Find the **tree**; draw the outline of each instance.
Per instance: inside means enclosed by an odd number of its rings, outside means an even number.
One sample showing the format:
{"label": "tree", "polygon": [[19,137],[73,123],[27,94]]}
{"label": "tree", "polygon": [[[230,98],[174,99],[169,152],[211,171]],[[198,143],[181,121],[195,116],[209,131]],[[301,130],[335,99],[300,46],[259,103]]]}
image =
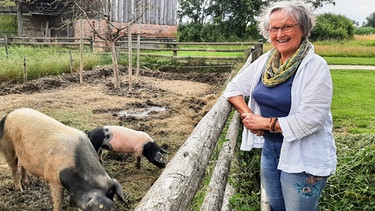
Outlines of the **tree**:
{"label": "tree", "polygon": [[367,21],[366,26],[369,27],[375,27],[375,12],[374,12],[367,17],[366,18]]}
{"label": "tree", "polygon": [[2,7],[6,7],[15,6],[15,0],[0,0],[0,6]]}
{"label": "tree", "polygon": [[216,4],[208,7],[207,11],[207,15],[213,17],[213,24],[218,26],[221,32],[222,31],[235,36],[239,38],[244,38],[245,36],[246,28],[248,25],[252,25],[256,23],[254,18],[258,13],[262,5],[262,0],[254,0],[250,1],[246,0],[215,0]]}
{"label": "tree", "polygon": [[311,41],[332,40],[339,40],[350,39],[354,37],[354,34],[355,28],[352,20],[342,15],[338,15],[330,13],[327,13],[320,15],[317,17],[316,24],[311,33],[310,38]]}
{"label": "tree", "polygon": [[316,9],[322,7],[324,6],[322,5],[329,4],[335,5],[335,1],[333,0],[305,0],[306,3],[311,5],[313,9]]}
{"label": "tree", "polygon": [[220,41],[227,40],[235,41],[241,39],[245,39],[254,34],[247,31],[247,27],[254,24],[254,18],[257,14],[261,6],[262,2],[261,0],[255,0],[251,1],[247,0],[219,0],[215,1],[203,0],[179,0],[180,8],[178,12],[178,16],[180,19],[179,29],[180,41]]}
{"label": "tree", "polygon": [[[97,8],[101,8],[101,10],[96,10],[93,14],[97,20],[104,20],[105,24],[104,30],[97,29],[94,24],[90,19],[90,17],[87,11],[93,11],[91,10],[84,9],[84,5],[88,6],[92,4],[92,1],[88,0],[84,1],[75,1],[75,5],[81,12],[82,18],[86,19],[87,22],[90,26],[94,35],[105,42],[110,48],[111,52],[113,66],[114,72],[114,88],[119,91],[120,87],[120,78],[118,66],[118,60],[116,50],[116,42],[125,36],[131,29],[131,25],[137,22],[138,19],[142,17],[144,11],[138,11],[134,13],[128,23],[124,24],[115,24],[111,22],[110,9],[110,5],[106,5],[107,1],[103,0],[103,1],[98,0],[98,4]],[[132,80],[130,76],[129,81],[129,93],[132,89]],[[136,10],[142,8],[138,5],[142,1],[138,0]],[[133,58],[129,57],[129,66]],[[129,41],[129,52],[131,52],[131,46]],[[131,75],[130,69],[128,74]],[[145,5],[143,8],[147,8]],[[117,9],[116,7],[111,9]]]}
{"label": "tree", "polygon": [[[179,0],[179,6],[178,15],[180,22],[179,26],[180,40],[189,41],[218,41],[218,39],[226,39],[224,40],[238,39],[242,40],[259,36],[256,27],[257,23],[256,18],[262,8],[272,3],[277,0]],[[321,7],[325,4],[335,4],[334,0],[304,0],[315,9]],[[206,28],[210,30],[210,32],[214,37],[208,37]],[[205,34],[201,32],[205,30]],[[198,39],[196,40],[188,40],[190,39]]]}
{"label": "tree", "polygon": [[207,6],[208,2],[207,0],[179,0],[179,4],[178,15],[180,19],[180,22],[187,22],[195,24],[199,23],[202,24],[204,23],[206,6]]}

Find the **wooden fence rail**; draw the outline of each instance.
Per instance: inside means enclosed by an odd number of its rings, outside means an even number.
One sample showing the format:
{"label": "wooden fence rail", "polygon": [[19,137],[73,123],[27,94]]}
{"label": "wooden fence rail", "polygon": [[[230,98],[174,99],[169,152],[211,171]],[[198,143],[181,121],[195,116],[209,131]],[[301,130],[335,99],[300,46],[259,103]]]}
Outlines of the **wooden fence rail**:
{"label": "wooden fence rail", "polygon": [[213,107],[202,119],[195,128],[189,137],[170,161],[160,176],[143,198],[135,210],[188,210],[206,170],[208,163],[229,115],[231,110],[231,106],[225,98],[221,96]]}
{"label": "wooden fence rail", "polygon": [[[156,40],[152,38],[142,38],[139,44],[141,53],[140,56],[147,57],[158,57],[166,59],[172,62],[179,62],[179,66],[185,63],[189,64],[193,63],[197,64],[197,63],[201,64],[201,67],[208,67],[211,65],[232,67],[238,62],[243,62],[248,56],[251,46],[256,46],[256,48],[262,48],[262,42],[176,42],[170,39],[166,39]],[[13,45],[51,46],[60,46],[78,49],[80,48],[80,38],[66,37],[26,37],[10,36],[0,40],[0,43],[7,43],[8,46]],[[83,38],[83,45],[87,47],[92,51],[100,50],[101,51],[108,51],[109,48],[104,41],[91,37],[87,38]],[[180,55],[183,52],[210,52],[229,52],[233,53],[238,52],[238,55],[230,56],[190,56]],[[133,51],[137,49],[137,40],[132,40],[131,46],[128,41],[120,40],[116,44],[120,51],[128,51],[128,47],[130,45]],[[239,46],[239,49],[229,49],[225,46]]]}
{"label": "wooden fence rail", "polygon": [[236,111],[233,116],[229,126],[226,138],[228,141],[224,142],[218,158],[216,166],[214,170],[209,184],[207,189],[207,193],[204,199],[201,209],[203,211],[221,210],[223,203],[226,188],[227,184],[227,178],[228,178],[232,160],[234,155],[234,150],[237,142],[238,132],[239,127],[240,123],[239,113]]}
{"label": "wooden fence rail", "polygon": [[[198,189],[206,170],[210,158],[230,114],[232,107],[222,94],[208,113],[203,117],[182,146],[168,164],[160,176],[143,198],[136,208],[135,211],[150,210],[188,210]],[[229,204],[224,200],[225,192],[229,187],[227,180],[236,143],[240,121],[239,115],[236,111],[231,120],[226,137],[227,140],[223,145],[215,168],[208,187],[206,196],[200,210],[229,210],[224,205]],[[258,50],[254,49],[246,61],[245,65],[241,68],[240,72],[245,68],[260,55]],[[264,210],[269,210],[269,206],[261,209]],[[262,205],[267,205],[266,201],[262,201]]]}

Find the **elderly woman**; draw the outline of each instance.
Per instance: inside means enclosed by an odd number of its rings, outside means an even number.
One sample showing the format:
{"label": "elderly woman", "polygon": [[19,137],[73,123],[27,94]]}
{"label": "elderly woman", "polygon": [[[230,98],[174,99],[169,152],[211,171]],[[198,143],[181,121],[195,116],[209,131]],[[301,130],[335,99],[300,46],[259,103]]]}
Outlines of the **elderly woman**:
{"label": "elderly woman", "polygon": [[[261,161],[261,176],[262,184],[266,191],[266,195],[273,210],[283,210],[300,211],[317,210],[320,196],[329,176],[335,172],[337,160],[336,155],[336,149],[332,132],[332,116],[330,111],[333,89],[332,81],[326,61],[315,53],[313,45],[308,41],[308,36],[314,24],[314,16],[307,6],[301,2],[291,1],[284,1],[273,4],[263,12],[260,19],[259,28],[261,34],[271,42],[274,48],[260,57],[235,77],[227,86],[224,95],[241,115],[244,131],[240,150],[249,150],[254,147],[263,147]],[[244,102],[245,96],[249,99],[248,103]]]}

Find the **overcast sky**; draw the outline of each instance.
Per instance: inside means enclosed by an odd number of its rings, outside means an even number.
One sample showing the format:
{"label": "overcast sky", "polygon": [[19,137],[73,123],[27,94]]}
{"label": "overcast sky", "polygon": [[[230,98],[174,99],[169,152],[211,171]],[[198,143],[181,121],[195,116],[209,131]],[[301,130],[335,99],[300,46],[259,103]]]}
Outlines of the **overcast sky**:
{"label": "overcast sky", "polygon": [[335,0],[336,4],[335,6],[331,5],[326,5],[321,8],[316,10],[316,14],[322,14],[320,13],[330,12],[336,14],[343,15],[351,19],[356,21],[360,24],[362,24],[362,22],[367,22],[365,17],[367,17],[374,12],[375,12],[375,0]]}

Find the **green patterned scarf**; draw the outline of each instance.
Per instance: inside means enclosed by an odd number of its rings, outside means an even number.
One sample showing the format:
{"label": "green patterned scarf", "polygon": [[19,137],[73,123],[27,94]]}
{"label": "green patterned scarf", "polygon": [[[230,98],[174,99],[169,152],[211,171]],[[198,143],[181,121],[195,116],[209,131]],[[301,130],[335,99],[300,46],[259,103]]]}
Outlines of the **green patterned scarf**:
{"label": "green patterned scarf", "polygon": [[275,48],[271,50],[271,51],[268,57],[266,65],[266,69],[263,74],[262,79],[263,84],[267,87],[273,87],[284,82],[292,76],[297,70],[299,65],[311,47],[311,43],[306,39],[302,41],[300,46],[294,54],[283,64],[281,64],[281,56],[279,52]]}

